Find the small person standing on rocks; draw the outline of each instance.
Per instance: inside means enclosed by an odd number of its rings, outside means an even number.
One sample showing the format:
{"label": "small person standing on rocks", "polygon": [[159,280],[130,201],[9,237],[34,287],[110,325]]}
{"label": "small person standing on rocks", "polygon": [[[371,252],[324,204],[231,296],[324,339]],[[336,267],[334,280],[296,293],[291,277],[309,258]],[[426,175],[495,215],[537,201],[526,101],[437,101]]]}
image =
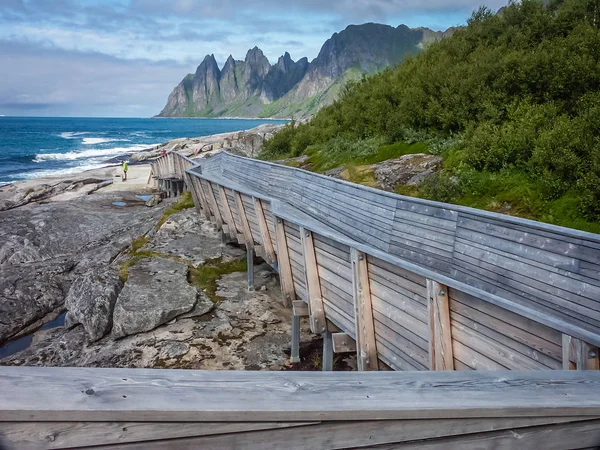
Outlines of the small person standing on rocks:
{"label": "small person standing on rocks", "polygon": [[122,168],[124,173],[123,180],[123,181],[127,181],[127,178],[128,166],[126,161],[122,161]]}

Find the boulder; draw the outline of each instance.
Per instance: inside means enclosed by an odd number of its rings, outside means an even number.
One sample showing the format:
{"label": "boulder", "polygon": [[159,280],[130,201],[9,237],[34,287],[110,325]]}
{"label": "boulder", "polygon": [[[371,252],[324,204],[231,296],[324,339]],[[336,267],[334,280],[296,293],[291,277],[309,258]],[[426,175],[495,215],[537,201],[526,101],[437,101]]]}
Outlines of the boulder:
{"label": "boulder", "polygon": [[129,277],[117,300],[114,310],[112,337],[119,338],[152,330],[180,315],[192,310],[197,302],[197,289],[187,282],[188,266],[184,264],[164,258],[148,258],[141,261],[129,269]]}
{"label": "boulder", "polygon": [[423,154],[410,154],[376,164],[373,167],[379,186],[383,189],[389,191],[394,191],[397,185],[411,185],[415,186],[419,184],[428,176],[441,168],[442,158],[438,156]]}
{"label": "boulder", "polygon": [[144,204],[149,207],[153,207],[156,206],[162,202],[162,198],[161,195],[157,194],[151,196],[149,200]]}
{"label": "boulder", "polygon": [[73,262],[61,260],[49,260],[43,262],[25,263],[15,266],[6,265],[0,267],[0,344],[9,338],[20,332],[24,328],[42,318],[62,305],[65,297],[64,293],[68,286],[65,276],[73,269]]}
{"label": "boulder", "polygon": [[65,321],[66,327],[71,327],[77,324],[82,324],[91,341],[98,340],[110,332],[112,325],[112,316],[115,303],[122,288],[122,283],[116,270],[106,266],[98,266],[89,270],[84,274],[75,279],[65,300],[65,305],[68,311]]}

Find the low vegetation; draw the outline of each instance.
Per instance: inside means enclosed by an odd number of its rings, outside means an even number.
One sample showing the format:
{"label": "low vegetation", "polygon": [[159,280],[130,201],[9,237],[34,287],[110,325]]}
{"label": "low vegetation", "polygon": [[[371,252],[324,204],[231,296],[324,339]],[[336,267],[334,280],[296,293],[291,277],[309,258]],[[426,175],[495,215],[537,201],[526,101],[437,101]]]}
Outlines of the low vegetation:
{"label": "low vegetation", "polygon": [[245,272],[247,269],[247,262],[245,257],[239,259],[227,260],[220,258],[210,260],[197,267],[190,266],[190,270],[188,274],[188,281],[192,284],[202,289],[213,302],[217,302],[223,299],[216,294],[218,287],[217,281],[224,275],[239,272]]}
{"label": "low vegetation", "polygon": [[181,196],[177,203],[176,203],[165,211],[157,223],[157,228],[160,228],[168,219],[172,215],[178,212],[194,207],[194,203],[192,195],[189,191],[184,191]]}
{"label": "low vegetation", "polygon": [[600,233],[600,2],[596,0],[524,0],[511,3],[496,14],[485,8],[475,11],[465,27],[456,31],[453,36],[432,44],[423,52],[407,59],[396,67],[348,84],[337,102],[321,110],[309,123],[289,125],[265,144],[261,157],[270,160],[308,155],[307,168],[321,172],[337,167],[353,168],[410,153],[424,152],[444,156],[444,169],[428,178],[419,188],[400,188],[401,193],[511,214]]}

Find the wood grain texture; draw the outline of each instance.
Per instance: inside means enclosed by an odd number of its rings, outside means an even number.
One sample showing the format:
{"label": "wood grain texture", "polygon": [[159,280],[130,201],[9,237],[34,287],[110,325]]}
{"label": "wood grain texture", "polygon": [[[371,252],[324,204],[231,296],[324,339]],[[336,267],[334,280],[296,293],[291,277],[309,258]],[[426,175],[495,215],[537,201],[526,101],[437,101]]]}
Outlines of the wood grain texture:
{"label": "wood grain texture", "polygon": [[291,306],[296,297],[295,292],[294,282],[291,265],[284,225],[284,221],[280,218],[275,218],[275,228],[276,242],[278,262],[278,266],[284,306],[289,307]]}
{"label": "wood grain texture", "polygon": [[[513,371],[498,373],[482,371],[405,372],[266,372],[72,368],[0,367],[0,421],[106,421],[157,422],[247,421],[249,412],[254,422],[293,421],[460,418],[548,416],[600,416],[600,396],[590,394],[600,389],[600,371]],[[239,401],[241,392],[245,401]]]}
{"label": "wood grain texture", "polygon": [[256,213],[261,239],[261,243],[263,247],[265,252],[266,260],[269,264],[276,264],[277,260],[270,233],[267,223],[262,201],[259,198],[253,197],[254,206]]}
{"label": "wood grain texture", "polygon": [[312,333],[320,334],[326,332],[326,325],[321,286],[319,279],[319,271],[316,260],[314,244],[311,232],[301,227],[300,234],[302,245],[304,261],[304,266],[310,318],[310,325]]}
{"label": "wood grain texture", "polygon": [[371,292],[367,261],[367,256],[363,253],[355,249],[351,249],[353,296],[355,319],[357,356],[357,362],[358,370],[378,370],[378,363],[373,314],[373,309]]}
{"label": "wood grain texture", "polygon": [[454,370],[454,360],[452,342],[452,331],[450,318],[449,295],[448,287],[433,280],[427,280],[428,291],[429,325],[429,344],[430,366],[430,370]]}
{"label": "wood grain texture", "polygon": [[250,248],[254,248],[254,241],[243,201],[241,195],[238,191],[234,191],[235,202],[237,211],[242,223],[242,231],[245,237],[246,241],[246,245]]}
{"label": "wood grain texture", "polygon": [[[283,448],[294,450],[317,449],[321,450],[369,448],[374,445],[383,445],[391,443],[410,442],[468,434],[465,438],[468,443],[471,439],[470,435],[486,434],[491,431],[506,430],[528,432],[531,426],[552,424],[556,426],[568,420],[576,424],[579,418],[519,418],[515,419],[482,420],[476,419],[413,421],[373,421],[353,423],[349,422],[336,422],[294,427],[268,429],[213,436],[206,436],[122,445],[109,448],[130,449],[195,449],[199,448],[220,449],[230,449],[234,448],[276,450]],[[581,430],[586,430],[586,427],[577,427]],[[563,426],[558,430],[564,430]]]}

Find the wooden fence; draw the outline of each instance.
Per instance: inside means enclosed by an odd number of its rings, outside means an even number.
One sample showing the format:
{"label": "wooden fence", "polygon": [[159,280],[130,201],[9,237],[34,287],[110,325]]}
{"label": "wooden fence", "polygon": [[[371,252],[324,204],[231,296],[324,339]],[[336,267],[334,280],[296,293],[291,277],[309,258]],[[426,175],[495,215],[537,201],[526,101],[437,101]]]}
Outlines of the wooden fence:
{"label": "wooden fence", "polygon": [[[381,362],[394,370],[486,369],[598,369],[600,337],[600,236],[598,235],[484,211],[401,196],[292,168],[221,152],[207,159],[188,160],[187,182],[200,211],[231,236],[273,264],[277,263],[286,304],[294,307],[295,316],[308,315],[313,333],[326,333],[326,339],[332,338],[334,351],[357,351],[359,369],[378,369]],[[170,153],[166,159],[177,160],[180,156]],[[175,161],[164,166],[179,166]]]}

